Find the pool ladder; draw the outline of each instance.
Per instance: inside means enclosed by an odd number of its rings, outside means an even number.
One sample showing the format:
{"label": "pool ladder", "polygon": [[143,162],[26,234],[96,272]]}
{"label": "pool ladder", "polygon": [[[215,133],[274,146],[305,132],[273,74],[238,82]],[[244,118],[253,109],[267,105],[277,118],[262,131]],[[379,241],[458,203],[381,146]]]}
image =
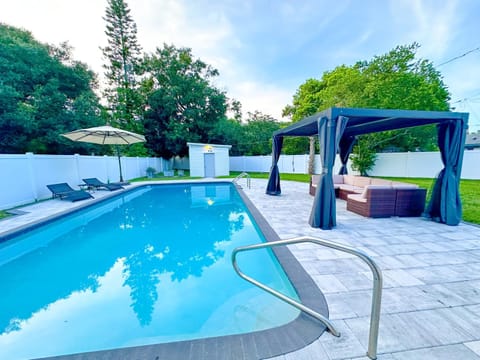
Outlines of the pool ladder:
{"label": "pool ladder", "polygon": [[235,270],[240,277],[271,294],[293,306],[306,313],[323,323],[332,335],[339,337],[340,333],[335,328],[331,322],[327,318],[308,307],[285,295],[248,276],[241,271],[237,263],[236,256],[239,252],[243,252],[247,251],[308,242],[334,249],[339,251],[348,253],[358,257],[368,265],[372,272],[373,276],[373,291],[371,309],[369,337],[367,356],[371,359],[377,359],[377,349],[381,302],[382,288],[383,279],[381,271],[377,264],[368,256],[363,252],[350,247],[326,240],[314,237],[299,237],[240,247],[235,248],[232,253],[232,263]]}
{"label": "pool ladder", "polygon": [[250,175],[246,172],[242,172],[242,173],[238,175],[238,176],[233,179],[233,183],[237,184],[238,185],[237,183],[240,179],[245,177],[247,180],[247,188],[250,189],[251,185],[251,179]]}

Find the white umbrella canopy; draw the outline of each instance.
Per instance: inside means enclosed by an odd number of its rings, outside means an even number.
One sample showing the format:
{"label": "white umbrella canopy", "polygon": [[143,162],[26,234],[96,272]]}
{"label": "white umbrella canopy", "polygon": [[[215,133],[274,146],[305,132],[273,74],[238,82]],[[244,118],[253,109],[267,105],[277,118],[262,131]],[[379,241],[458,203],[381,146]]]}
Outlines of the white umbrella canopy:
{"label": "white umbrella canopy", "polygon": [[117,145],[127,145],[146,141],[145,136],[124,130],[112,127],[112,126],[107,125],[103,126],[81,129],[66,133],[61,135],[73,141],[85,142],[90,143],[109,145],[116,145],[117,154],[118,158],[120,175],[120,182],[123,182],[123,180],[120,153]]}
{"label": "white umbrella canopy", "polygon": [[61,135],[70,139],[70,140],[90,143],[101,144],[121,145],[125,145],[147,141],[143,135],[116,128],[107,125],[103,126],[77,130],[67,133]]}

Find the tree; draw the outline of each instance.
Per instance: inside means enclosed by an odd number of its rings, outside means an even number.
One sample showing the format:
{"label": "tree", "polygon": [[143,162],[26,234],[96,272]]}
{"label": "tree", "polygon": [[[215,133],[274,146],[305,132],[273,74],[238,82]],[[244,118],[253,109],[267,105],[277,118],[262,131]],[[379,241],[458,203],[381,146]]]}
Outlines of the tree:
{"label": "tree", "polygon": [[224,93],[211,84],[211,80],[218,75],[218,71],[200,60],[193,57],[190,48],[178,48],[164,44],[162,49],[158,48],[154,54],[146,56],[144,63],[146,72],[143,87],[147,97],[147,109],[144,120],[145,134],[147,141],[146,146],[158,155],[168,159],[174,156],[185,156],[188,152],[187,142],[208,142],[211,134],[219,122],[226,117],[227,99]]}
{"label": "tree", "polygon": [[[284,111],[292,115],[292,121],[333,106],[417,110],[431,110],[444,111],[449,109],[450,95],[440,73],[436,70],[430,61],[423,59],[416,59],[416,52],[419,45],[414,43],[406,46],[398,46],[386,54],[379,56],[375,56],[371,61],[360,61],[352,66],[341,65],[331,71],[325,72],[320,80],[311,79],[302,84],[294,97],[292,106],[287,106]],[[362,167],[365,172],[374,165],[375,156],[366,156],[368,151],[374,153],[388,147],[403,151],[431,150],[436,148],[436,134],[433,126],[426,126],[397,131],[388,131],[377,134],[365,135],[361,137],[363,144],[357,144],[353,152],[357,154],[357,159],[362,159]],[[362,155],[358,156],[360,150]]]}
{"label": "tree", "polygon": [[229,154],[235,156],[244,155],[264,155],[271,154],[272,148],[271,138],[274,131],[280,129],[280,125],[272,116],[256,111],[252,113],[248,111],[246,121],[242,121],[235,119],[221,119],[210,134],[210,142],[215,143],[226,144],[233,145]]}
{"label": "tree", "polygon": [[70,46],[66,43],[57,46],[42,44],[35,40],[30,32],[18,29],[0,23],[0,72],[2,76],[0,80],[0,153],[22,153],[29,152],[59,154],[78,153],[85,154],[105,151],[98,146],[72,142],[60,136],[61,133],[84,127],[98,126],[101,122],[99,101],[92,89],[97,85],[94,73],[88,69],[86,65],[72,59]]}
{"label": "tree", "polygon": [[[305,83],[300,86],[293,98],[293,106],[287,105],[283,110],[282,115],[290,117],[293,123],[317,112],[322,108],[322,100],[318,96],[319,92],[325,86],[319,80],[313,79],[308,79]],[[310,136],[307,140],[303,137],[289,138],[285,139],[284,144],[284,153],[289,154],[302,154],[306,152],[309,152],[308,171],[309,174],[313,174],[315,163],[316,137]],[[291,124],[284,124],[287,126]]]}
{"label": "tree", "polygon": [[271,144],[272,133],[280,128],[280,124],[275,119],[269,115],[264,114],[256,110],[254,113],[249,112],[248,117],[245,124],[242,125],[242,139],[240,139],[239,147],[243,155],[264,155],[271,154],[272,150],[272,142]]}
{"label": "tree", "polygon": [[241,144],[243,140],[243,126],[240,120],[235,119],[237,118],[229,119],[224,117],[217,122],[212,130],[209,135],[209,142],[215,144],[224,144],[232,146],[229,152],[231,156],[237,156],[244,155],[243,148]]}
{"label": "tree", "polygon": [[137,39],[137,27],[131,15],[128,6],[124,0],[107,0],[106,16],[103,18],[107,23],[105,33],[108,39],[108,45],[102,49],[106,62],[103,66],[105,70],[105,75],[108,85],[104,92],[104,94],[108,102],[110,113],[110,121],[113,125],[136,132],[142,132],[142,123],[140,119],[142,114],[142,99],[139,92],[139,88],[137,79],[141,72],[141,58],[142,60],[141,48]]}

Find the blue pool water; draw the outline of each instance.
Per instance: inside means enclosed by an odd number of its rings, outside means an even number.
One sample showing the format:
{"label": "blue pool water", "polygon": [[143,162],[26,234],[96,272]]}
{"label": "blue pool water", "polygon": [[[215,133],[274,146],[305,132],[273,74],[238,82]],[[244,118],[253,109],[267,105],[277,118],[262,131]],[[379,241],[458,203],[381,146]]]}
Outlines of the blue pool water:
{"label": "blue pool water", "polygon": [[[275,327],[291,321],[298,315],[298,311],[256,288],[238,277],[232,267],[230,257],[234,247],[265,241],[237,191],[229,182],[204,184],[160,185],[140,187],[60,219],[0,244],[0,359],[19,359],[57,355],[250,332]],[[243,271],[282,292],[297,298],[294,290],[275,258],[268,250],[239,254],[238,261]]]}

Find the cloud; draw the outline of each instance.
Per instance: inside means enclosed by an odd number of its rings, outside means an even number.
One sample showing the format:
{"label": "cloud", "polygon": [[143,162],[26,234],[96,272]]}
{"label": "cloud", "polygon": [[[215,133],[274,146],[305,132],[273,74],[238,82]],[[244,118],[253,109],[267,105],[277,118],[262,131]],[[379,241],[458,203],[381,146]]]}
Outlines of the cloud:
{"label": "cloud", "polygon": [[228,93],[234,98],[238,100],[242,103],[242,111],[245,115],[249,112],[261,111],[263,113],[271,116],[278,120],[284,120],[281,114],[284,107],[292,101],[294,90],[282,88],[272,84],[263,84],[258,82],[246,80],[237,82],[230,87]]}
{"label": "cloud", "polygon": [[[396,46],[418,42],[421,46],[418,55],[438,64],[478,46],[480,31],[474,15],[480,10],[477,0],[464,1],[452,0],[439,3],[435,0],[394,0],[379,2],[374,0],[356,1],[313,0],[264,2],[253,0],[236,1],[232,0],[127,0],[133,18],[137,25],[139,42],[146,52],[152,52],[164,43],[191,48],[193,55],[219,70],[221,76],[214,81],[216,85],[227,90],[229,96],[241,101],[245,112],[258,110],[280,119],[283,107],[290,102],[297,87],[309,77],[320,78],[323,72],[342,64],[350,65],[359,60],[370,60],[373,56],[384,54]],[[108,1],[88,0],[80,1],[70,0],[16,0],[0,2],[0,21],[30,30],[39,41],[57,44],[67,39],[74,48],[74,57],[86,63],[101,76],[103,59],[99,46],[106,46],[105,23],[103,18]],[[454,100],[466,97],[477,88],[480,80],[473,69],[478,68],[478,52],[440,68]]]}
{"label": "cloud", "polygon": [[399,31],[405,43],[417,42],[422,45],[419,53],[426,57],[433,59],[443,58],[447,52],[454,38],[457,31],[459,18],[457,15],[460,10],[460,5],[457,0],[445,1],[440,4],[436,1],[408,0],[401,1],[391,0],[390,4],[392,19],[399,29],[406,29],[403,33]]}
{"label": "cloud", "polygon": [[96,71],[101,71],[101,51],[97,48],[100,44],[98,40],[104,34],[104,23],[102,19],[105,9],[106,2],[92,0],[78,1],[44,0],[40,1],[17,0],[0,2],[0,21],[16,27],[22,28],[31,32],[35,38],[42,42],[57,44],[67,40],[74,48],[73,54],[75,59],[87,63]]}

